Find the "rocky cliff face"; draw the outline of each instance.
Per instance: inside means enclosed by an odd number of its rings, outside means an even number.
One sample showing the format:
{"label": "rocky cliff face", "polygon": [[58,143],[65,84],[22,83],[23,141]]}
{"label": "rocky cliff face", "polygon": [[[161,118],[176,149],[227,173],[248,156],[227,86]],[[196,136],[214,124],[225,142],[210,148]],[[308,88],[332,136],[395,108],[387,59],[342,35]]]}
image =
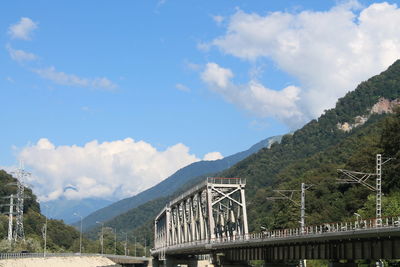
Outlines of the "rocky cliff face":
{"label": "rocky cliff face", "polygon": [[400,99],[396,99],[391,101],[388,99],[381,97],[376,104],[374,104],[368,114],[360,116],[356,116],[354,119],[354,123],[344,122],[346,123],[339,123],[337,124],[337,128],[345,132],[348,132],[357,127],[362,125],[366,122],[368,121],[369,117],[373,114],[383,114],[392,113],[396,106],[400,106]]}
{"label": "rocky cliff face", "polygon": [[371,108],[370,114],[375,114],[392,113],[395,107],[400,105],[400,99],[396,99],[392,101],[389,100],[385,98],[380,98],[378,102]]}

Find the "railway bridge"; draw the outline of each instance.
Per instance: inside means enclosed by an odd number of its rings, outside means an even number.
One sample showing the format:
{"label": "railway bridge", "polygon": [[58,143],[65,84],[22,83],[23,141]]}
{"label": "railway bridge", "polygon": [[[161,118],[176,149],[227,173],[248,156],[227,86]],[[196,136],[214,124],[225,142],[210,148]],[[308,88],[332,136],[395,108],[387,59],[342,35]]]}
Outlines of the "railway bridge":
{"label": "railway bridge", "polygon": [[329,260],[332,266],[341,265],[354,266],[354,260],[363,259],[380,264],[382,259],[400,259],[400,217],[361,220],[336,223],[327,223],[320,225],[269,231],[253,234],[248,232],[247,217],[245,197],[245,180],[238,178],[209,178],[170,202],[156,217],[154,235],[155,245],[152,250],[153,266],[177,266],[183,264],[197,267],[200,259],[207,258],[212,262],[212,266],[248,266],[248,260],[263,260],[269,266],[302,263],[307,259],[320,259]]}

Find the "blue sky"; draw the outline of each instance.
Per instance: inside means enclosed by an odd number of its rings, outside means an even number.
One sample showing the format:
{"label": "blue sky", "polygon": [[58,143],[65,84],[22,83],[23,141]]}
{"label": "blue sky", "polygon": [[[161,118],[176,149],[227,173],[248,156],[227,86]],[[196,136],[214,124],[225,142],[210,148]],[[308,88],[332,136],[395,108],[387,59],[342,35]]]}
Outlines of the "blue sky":
{"label": "blue sky", "polygon": [[[325,109],[332,107],[336,99],[365,79],[384,70],[400,56],[397,20],[400,16],[395,0],[387,3],[368,1],[197,1],[182,0],[146,1],[70,1],[8,1],[0,4],[0,92],[2,101],[0,120],[2,127],[0,143],[0,166],[12,166],[21,158],[33,173],[32,184],[53,184],[38,193],[42,196],[56,198],[66,193],[63,188],[73,186],[77,191],[66,195],[72,198],[82,197],[84,189],[96,183],[103,186],[92,192],[92,196],[116,197],[117,192],[126,197],[154,184],[187,164],[200,159],[215,159],[238,152],[267,137],[286,133],[301,126],[310,119],[317,117]],[[382,14],[388,14],[382,19],[386,29],[377,37],[376,29],[382,26],[376,18],[382,18]],[[100,155],[106,168],[97,172],[99,158],[93,158],[94,154]],[[119,182],[109,190],[109,181],[120,175]],[[127,185],[124,179],[137,181]],[[77,169],[65,176],[66,170]]]}

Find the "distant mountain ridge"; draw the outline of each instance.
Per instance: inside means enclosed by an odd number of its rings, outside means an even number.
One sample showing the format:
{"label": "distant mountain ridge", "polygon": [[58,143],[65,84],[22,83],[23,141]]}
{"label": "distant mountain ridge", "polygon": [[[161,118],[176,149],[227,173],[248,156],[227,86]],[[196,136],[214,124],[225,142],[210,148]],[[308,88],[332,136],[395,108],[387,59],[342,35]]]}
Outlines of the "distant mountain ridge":
{"label": "distant mountain ridge", "polygon": [[113,201],[97,198],[88,198],[84,199],[72,200],[63,198],[58,199],[40,203],[43,214],[50,218],[62,220],[68,224],[75,222],[79,219],[74,213],[76,213],[84,217],[97,210],[111,204]]}
{"label": "distant mountain ridge", "polygon": [[96,225],[96,221],[100,221],[105,222],[140,205],[157,198],[167,196],[173,193],[180,187],[192,179],[197,177],[222,171],[229,168],[238,162],[259,151],[260,149],[271,146],[275,142],[280,142],[282,136],[275,136],[263,140],[250,147],[249,149],[232,155],[219,160],[211,161],[201,161],[193,163],[179,170],[172,175],[156,185],[134,196],[123,199],[96,211],[90,214],[83,219],[83,227],[85,231]]}

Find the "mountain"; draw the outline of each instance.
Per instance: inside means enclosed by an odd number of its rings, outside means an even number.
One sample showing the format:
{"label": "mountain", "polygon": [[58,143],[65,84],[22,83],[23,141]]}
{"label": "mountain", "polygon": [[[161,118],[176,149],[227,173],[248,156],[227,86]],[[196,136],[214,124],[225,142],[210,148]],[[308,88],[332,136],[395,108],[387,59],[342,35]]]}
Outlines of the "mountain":
{"label": "mountain", "polygon": [[[391,125],[390,121],[399,119],[399,115],[390,115],[400,105],[400,61],[398,60],[385,71],[360,84],[357,88],[338,100],[335,108],[328,110],[316,120],[313,120],[292,135],[284,136],[280,144],[272,145],[270,149],[264,149],[242,161],[221,174],[226,177],[242,177],[247,179],[247,192],[249,224],[252,231],[259,230],[261,225],[271,229],[298,226],[299,212],[296,206],[284,201],[271,202],[266,200],[267,196],[273,196],[272,189],[299,189],[301,182],[313,184],[312,190],[307,191],[307,220],[310,225],[330,221],[340,221],[354,217],[354,212],[367,212],[367,203],[373,196],[369,190],[360,185],[345,185],[337,183],[337,179],[341,177],[336,169],[345,169],[375,173],[375,157],[376,153],[382,153],[387,157],[395,156],[393,151],[399,152],[400,148],[399,141],[389,141],[384,137],[394,135],[400,131]],[[399,191],[399,167],[396,172],[392,170],[392,176],[385,176],[384,187],[387,198]],[[389,142],[393,147],[382,145]],[[352,126],[347,128],[342,125]],[[371,180],[372,185],[376,182]]]}
{"label": "mountain", "polygon": [[279,142],[281,137],[279,136],[274,136],[261,141],[249,148],[249,149],[224,158],[219,160],[211,161],[201,161],[193,163],[179,170],[169,177],[158,184],[132,197],[123,199],[92,213],[83,219],[83,226],[85,231],[96,225],[96,221],[105,222],[142,204],[157,198],[167,196],[173,193],[178,188],[194,178],[200,176],[215,173],[226,169],[243,159],[263,148],[268,147],[275,142]]}
{"label": "mountain", "polygon": [[[249,227],[251,231],[259,231],[261,226],[273,229],[298,226],[300,212],[297,206],[288,201],[268,201],[266,197],[274,195],[273,189],[299,189],[302,182],[314,185],[306,194],[307,225],[330,221],[339,221],[347,219],[354,219],[354,212],[373,218],[374,209],[374,193],[360,185],[337,184],[337,179],[341,177],[336,169],[347,169],[373,173],[375,166],[375,155],[382,152],[384,156],[398,158],[385,166],[383,188],[385,195],[383,201],[383,214],[388,216],[400,214],[400,115],[397,110],[400,103],[400,61],[396,61],[388,70],[361,83],[357,88],[338,100],[335,108],[328,110],[317,119],[313,120],[292,134],[283,136],[280,143],[275,143],[268,148],[264,148],[217,175],[224,177],[239,177],[247,179],[246,192]],[[175,186],[175,193],[167,197],[155,199],[116,217],[106,223],[110,226],[129,231],[136,236],[152,238],[152,221],[154,217],[171,198],[180,194],[185,188]]]}
{"label": "mountain", "polygon": [[79,219],[74,213],[76,213],[84,217],[93,212],[106,206],[111,204],[113,202],[111,201],[99,198],[89,198],[77,200],[71,200],[64,198],[54,200],[40,203],[43,214],[51,218],[62,220],[68,224],[75,222]]}

